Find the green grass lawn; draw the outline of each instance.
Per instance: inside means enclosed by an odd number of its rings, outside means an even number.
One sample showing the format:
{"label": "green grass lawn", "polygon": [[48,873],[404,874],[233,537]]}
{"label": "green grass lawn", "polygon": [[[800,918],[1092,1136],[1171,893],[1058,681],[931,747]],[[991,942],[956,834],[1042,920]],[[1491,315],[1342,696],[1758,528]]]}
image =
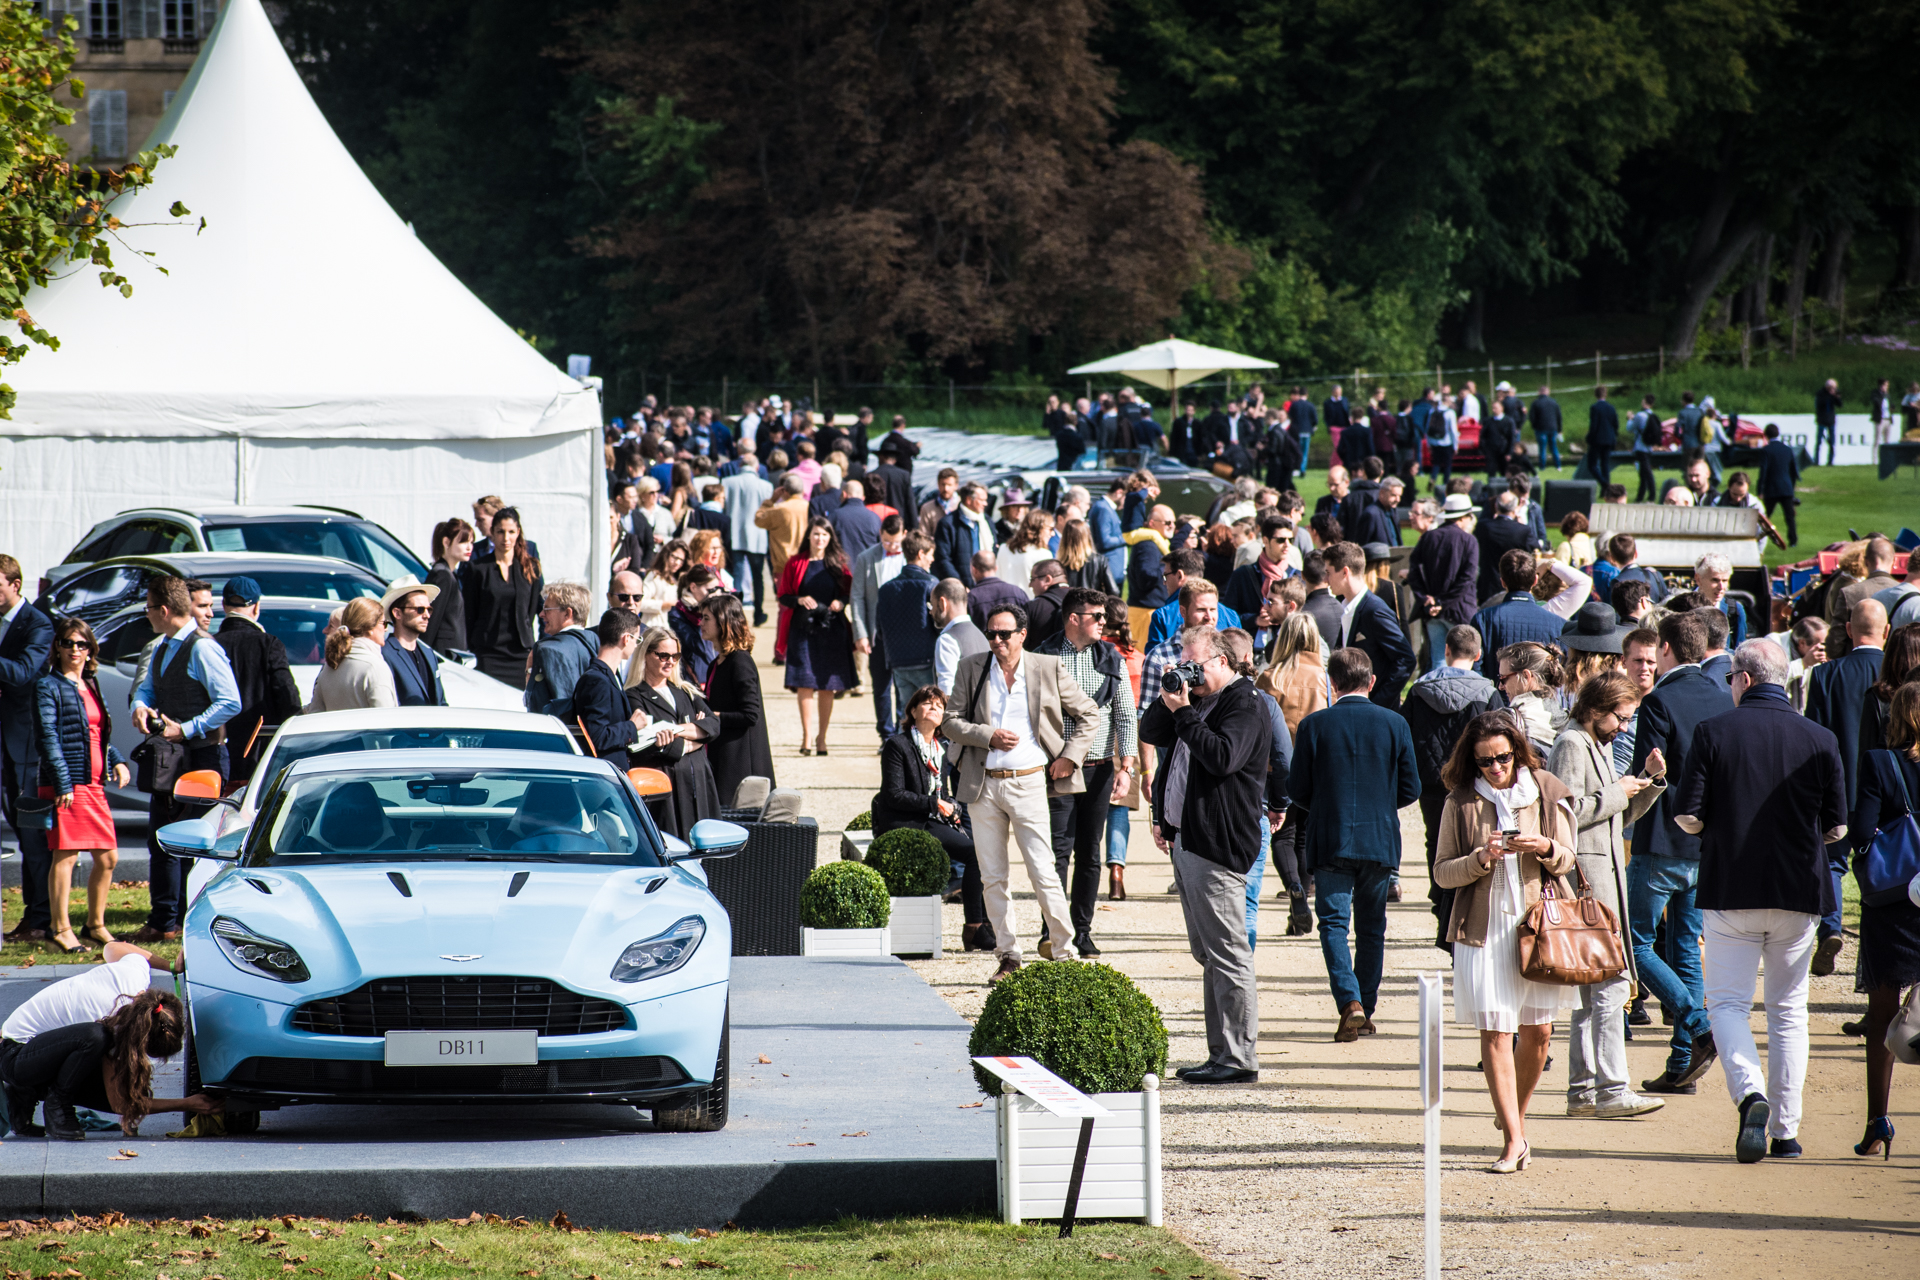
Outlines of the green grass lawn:
{"label": "green grass lawn", "polygon": [[[108,930],[117,937],[127,938],[146,922],[150,907],[146,882],[116,883],[109,890],[106,920]],[[67,955],[47,942],[10,942],[0,947],[0,965],[96,963],[102,958],[99,944],[89,944],[86,952]],[[20,888],[8,888],[0,902],[0,915],[9,931],[21,918],[23,905]],[[70,918],[76,931],[86,925],[86,900],[84,889],[75,889],[70,904]],[[175,943],[153,943],[148,949],[169,960],[178,953],[179,945]]]}
{"label": "green grass lawn", "polygon": [[[1049,1223],[1011,1227],[987,1219],[862,1221],[853,1219],[807,1229],[644,1234],[581,1230],[567,1225],[483,1217],[445,1221],[331,1221],[290,1216],[249,1221],[133,1222],[112,1216],[0,1230],[0,1260],[10,1277],[42,1275],[81,1280],[137,1275],[145,1280],[227,1280],[310,1275],[376,1280],[419,1280],[476,1275],[574,1280],[608,1280],[629,1270],[652,1275],[712,1271],[771,1280],[793,1280],[806,1273],[837,1277],[933,1276],[961,1280],[1002,1280],[1009,1276],[1078,1280],[1083,1277],[1229,1279],[1232,1273],[1205,1260],[1169,1232],[1132,1223],[1088,1223],[1064,1241]],[[136,1152],[151,1140],[95,1136],[96,1145]]]}

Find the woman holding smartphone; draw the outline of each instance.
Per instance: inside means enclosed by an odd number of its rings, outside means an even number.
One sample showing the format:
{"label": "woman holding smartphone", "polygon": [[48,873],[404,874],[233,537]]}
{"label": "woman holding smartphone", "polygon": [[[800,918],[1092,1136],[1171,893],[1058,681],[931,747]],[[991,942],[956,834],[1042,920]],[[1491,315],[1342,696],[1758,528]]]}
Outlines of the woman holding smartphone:
{"label": "woman holding smartphone", "polygon": [[[1574,988],[1533,982],[1521,976],[1517,927],[1540,897],[1544,876],[1563,877],[1576,866],[1576,829],[1569,787],[1542,768],[1524,730],[1510,711],[1496,710],[1474,717],[1441,772],[1448,794],[1441,816],[1433,879],[1443,888],[1457,889],[1445,936],[1453,943],[1455,1022],[1478,1028],[1485,1075],[1495,1111],[1495,1126],[1505,1132],[1505,1149],[1488,1171],[1502,1175],[1525,1170],[1531,1158],[1523,1123],[1545,1065],[1555,1016],[1572,1004]],[[1563,882],[1556,893],[1573,897]]]}

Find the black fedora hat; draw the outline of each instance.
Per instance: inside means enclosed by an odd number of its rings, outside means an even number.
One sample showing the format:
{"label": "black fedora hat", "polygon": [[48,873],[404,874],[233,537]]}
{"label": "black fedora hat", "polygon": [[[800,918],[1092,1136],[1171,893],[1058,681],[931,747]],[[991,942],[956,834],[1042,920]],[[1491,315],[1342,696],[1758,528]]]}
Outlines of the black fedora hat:
{"label": "black fedora hat", "polygon": [[1634,628],[1619,624],[1611,605],[1597,602],[1591,602],[1582,606],[1564,626],[1560,642],[1562,647],[1570,651],[1586,651],[1618,654],[1623,652],[1625,636]]}

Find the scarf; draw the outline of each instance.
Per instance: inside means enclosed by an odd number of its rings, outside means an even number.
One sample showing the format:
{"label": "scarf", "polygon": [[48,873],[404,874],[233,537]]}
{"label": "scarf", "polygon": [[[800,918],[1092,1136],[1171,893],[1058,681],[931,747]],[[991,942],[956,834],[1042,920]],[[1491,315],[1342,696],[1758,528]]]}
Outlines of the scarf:
{"label": "scarf", "polygon": [[[1539,792],[1529,769],[1518,767],[1511,785],[1504,789],[1494,789],[1482,776],[1475,779],[1474,792],[1495,806],[1496,828],[1503,831],[1515,830],[1519,825],[1515,818],[1516,811],[1532,806],[1539,798]],[[1510,855],[1502,859],[1501,883],[1507,891],[1501,896],[1501,905],[1508,915],[1518,914],[1519,904],[1524,900],[1519,886],[1517,857]]]}
{"label": "scarf", "polygon": [[1123,541],[1131,546],[1150,539],[1155,543],[1163,556],[1171,552],[1171,545],[1167,537],[1149,526],[1144,525],[1123,534]]}

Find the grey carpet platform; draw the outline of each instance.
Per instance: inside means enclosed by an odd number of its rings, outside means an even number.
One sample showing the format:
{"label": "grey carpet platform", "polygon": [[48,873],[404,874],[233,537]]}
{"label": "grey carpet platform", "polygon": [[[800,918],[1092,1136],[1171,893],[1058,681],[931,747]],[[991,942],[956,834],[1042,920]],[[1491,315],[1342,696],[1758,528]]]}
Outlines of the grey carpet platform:
{"label": "grey carpet platform", "polygon": [[[894,960],[735,958],[732,994],[732,1104],[728,1128],[713,1134],[658,1134],[638,1109],[570,1105],[546,1107],[294,1107],[264,1114],[258,1135],[224,1139],[167,1139],[181,1119],[173,1114],[149,1117],[138,1140],[109,1131],[72,1144],[8,1137],[0,1148],[0,1219],[118,1210],[139,1218],[281,1214],[453,1217],[475,1210],[544,1220],[560,1209],[581,1225],[636,1230],[803,1224],[837,1217],[990,1212],[994,1204],[995,1144],[992,1106],[981,1107],[965,1054],[969,1027],[914,972]],[[0,1017],[46,982],[79,970],[70,967],[0,968]],[[156,1066],[156,1096],[179,1096],[181,1075],[178,1063]],[[139,1152],[137,1160],[110,1160],[122,1147]]]}

